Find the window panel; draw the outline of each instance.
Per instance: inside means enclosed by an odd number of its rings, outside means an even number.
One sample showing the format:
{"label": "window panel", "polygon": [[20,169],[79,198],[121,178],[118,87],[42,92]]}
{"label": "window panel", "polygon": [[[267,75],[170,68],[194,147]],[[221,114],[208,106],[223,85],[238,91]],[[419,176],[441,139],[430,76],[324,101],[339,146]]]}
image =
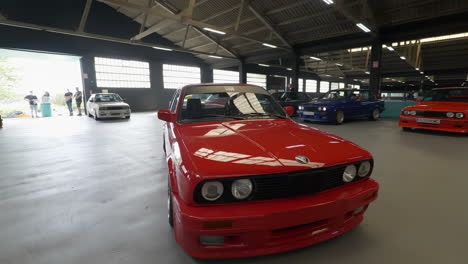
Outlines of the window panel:
{"label": "window panel", "polygon": [[331,85],[331,89],[338,89],[339,88],[339,84],[334,82],[332,82]]}
{"label": "window panel", "polygon": [[345,83],[339,83],[339,87],[340,89],[345,88]]}
{"label": "window panel", "polygon": [[317,91],[317,81],[315,80],[306,80],[306,87],[305,91],[308,93],[316,93]]}
{"label": "window panel", "polygon": [[163,64],[163,80],[165,89],[174,89],[183,87],[190,84],[201,83],[201,75],[199,67],[194,67],[177,65],[167,64]]}
{"label": "window panel", "polygon": [[266,75],[261,74],[247,73],[247,83],[249,84],[256,85],[262,87],[266,89]]}
{"label": "window panel", "polygon": [[330,83],[326,81],[321,81],[320,84],[320,93],[325,93],[329,91],[330,87]]}
{"label": "window panel", "polygon": [[213,72],[213,82],[216,83],[239,83],[239,72],[235,71],[231,71],[214,69]]}
{"label": "window panel", "polygon": [[149,63],[146,62],[136,61],[115,59],[95,57],[95,64],[97,87],[106,88],[151,88],[150,78]]}

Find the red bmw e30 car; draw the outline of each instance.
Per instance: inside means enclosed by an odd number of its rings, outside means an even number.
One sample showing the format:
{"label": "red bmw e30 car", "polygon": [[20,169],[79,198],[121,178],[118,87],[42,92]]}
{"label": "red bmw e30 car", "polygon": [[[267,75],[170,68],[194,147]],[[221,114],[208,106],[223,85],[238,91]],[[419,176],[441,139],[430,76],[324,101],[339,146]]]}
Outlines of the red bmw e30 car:
{"label": "red bmw e30 car", "polygon": [[400,117],[399,126],[405,130],[417,128],[462,133],[468,133],[468,87],[452,87],[448,88],[441,88],[433,89],[430,97],[426,97],[417,104],[412,106],[405,107],[401,112]]}
{"label": "red bmw e30 car", "polygon": [[[164,144],[169,172],[168,179],[168,211],[169,223],[173,226],[176,240],[187,253],[198,258],[235,258],[269,254],[303,247],[335,237],[350,230],[361,222],[369,204],[376,199],[379,186],[377,182],[370,178],[373,168],[373,159],[370,153],[355,144],[341,138],[295,122],[291,119],[266,90],[258,86],[234,84],[200,84],[187,86],[176,91],[168,110],[160,110],[157,115],[164,123]],[[206,101],[209,97],[224,98],[224,102],[219,101],[215,104]]]}

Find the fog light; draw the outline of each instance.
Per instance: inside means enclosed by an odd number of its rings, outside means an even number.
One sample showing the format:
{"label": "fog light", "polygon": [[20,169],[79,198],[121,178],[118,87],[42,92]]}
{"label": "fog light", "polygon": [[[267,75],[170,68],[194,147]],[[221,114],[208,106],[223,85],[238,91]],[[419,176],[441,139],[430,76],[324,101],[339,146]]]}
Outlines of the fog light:
{"label": "fog light", "polygon": [[224,236],[200,236],[199,239],[201,244],[206,245],[224,245]]}
{"label": "fog light", "polygon": [[363,206],[362,206],[353,211],[353,214],[358,214],[362,212],[363,212],[366,207],[365,205]]}

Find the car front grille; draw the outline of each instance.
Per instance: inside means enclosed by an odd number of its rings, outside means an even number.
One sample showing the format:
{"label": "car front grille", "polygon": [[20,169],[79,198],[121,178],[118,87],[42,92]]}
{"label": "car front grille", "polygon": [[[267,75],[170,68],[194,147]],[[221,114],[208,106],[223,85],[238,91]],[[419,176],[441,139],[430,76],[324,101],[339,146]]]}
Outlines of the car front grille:
{"label": "car front grille", "polygon": [[104,110],[119,110],[128,109],[127,107],[123,106],[108,106],[106,107],[101,108]]}
{"label": "car front grille", "polygon": [[[360,162],[358,162],[323,168],[313,169],[276,174],[258,175],[247,177],[231,178],[219,179],[223,184],[224,188],[224,192],[221,198],[213,202],[204,200],[200,193],[201,187],[204,182],[200,182],[195,191],[194,198],[197,203],[223,203],[249,201],[268,200],[282,198],[286,198],[313,194],[345,185],[349,183],[342,181],[343,173],[347,165],[354,164],[358,169]],[[237,200],[230,194],[231,184],[234,180],[248,178],[253,182],[254,188],[253,194],[245,200]],[[357,176],[351,183],[364,178]],[[370,161],[373,168],[373,160]]]}
{"label": "car front grille", "polygon": [[423,111],[419,110],[417,111],[416,112],[416,116],[431,117],[447,117],[446,114],[448,112],[438,111]]}
{"label": "car front grille", "polygon": [[304,106],[304,111],[318,111],[318,106]]}

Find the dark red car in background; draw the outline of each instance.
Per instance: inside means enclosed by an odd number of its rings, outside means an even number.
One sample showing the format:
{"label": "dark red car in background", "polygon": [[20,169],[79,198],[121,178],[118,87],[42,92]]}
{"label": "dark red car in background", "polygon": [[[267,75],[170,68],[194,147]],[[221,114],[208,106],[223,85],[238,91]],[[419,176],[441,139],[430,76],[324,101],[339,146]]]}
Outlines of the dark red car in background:
{"label": "dark red car in background", "polygon": [[[164,144],[169,172],[168,203],[169,223],[174,227],[175,239],[190,255],[200,258],[233,258],[268,254],[300,248],[332,238],[348,231],[360,223],[370,203],[376,199],[378,191],[378,183],[370,178],[373,167],[373,159],[370,153],[355,144],[341,138],[292,121],[266,90],[257,86],[233,84],[200,84],[183,87],[176,92],[168,110],[159,110],[158,117],[164,121]],[[206,98],[217,98],[216,104],[209,100],[205,106]],[[225,98],[224,104],[220,102],[218,98]]]}

